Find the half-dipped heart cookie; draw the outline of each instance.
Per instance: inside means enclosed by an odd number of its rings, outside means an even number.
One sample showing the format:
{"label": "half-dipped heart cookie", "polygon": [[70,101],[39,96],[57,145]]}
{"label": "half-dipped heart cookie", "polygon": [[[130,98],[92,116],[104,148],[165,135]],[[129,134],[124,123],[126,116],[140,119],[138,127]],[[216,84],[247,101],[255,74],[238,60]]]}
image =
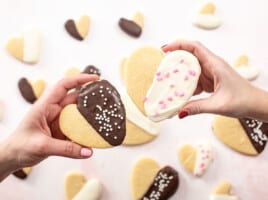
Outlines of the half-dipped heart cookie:
{"label": "half-dipped heart cookie", "polygon": [[19,90],[22,96],[26,101],[30,103],[34,103],[42,94],[45,88],[45,81],[40,79],[41,80],[36,80],[36,81],[32,83],[27,79],[23,77],[19,80],[18,85]]}
{"label": "half-dipped heart cookie", "polygon": [[93,65],[88,65],[81,73],[80,71],[80,69],[75,67],[69,68],[70,69],[66,70],[65,75],[65,77],[69,77],[80,74],[80,73],[88,74],[96,75],[101,76],[101,72],[98,68]]}
{"label": "half-dipped heart cookie", "polygon": [[126,91],[123,91],[121,96],[127,111],[127,130],[126,137],[124,141],[124,145],[136,145],[146,143],[151,141],[156,138],[160,131],[159,129],[159,125],[153,122],[147,118],[145,114],[143,102],[144,102],[144,97],[149,89],[154,77],[154,75],[164,56],[164,53],[160,49],[152,47],[143,47],[136,50],[129,56],[125,60],[121,67],[123,81],[125,84]]}
{"label": "half-dipped heart cookie", "polygon": [[120,18],[119,23],[119,27],[126,33],[131,36],[138,38],[142,34],[142,30],[144,27],[144,17],[142,13],[140,12],[136,12],[136,14],[134,16],[133,20],[131,20],[124,18]]}
{"label": "half-dipped heart cookie", "polygon": [[200,28],[207,29],[213,29],[217,28],[221,25],[221,21],[220,18],[215,15],[215,13],[216,7],[214,3],[210,2],[206,4],[200,9],[199,13],[194,20],[193,24]]}
{"label": "half-dipped heart cookie", "polygon": [[6,48],[9,53],[17,59],[24,62],[32,64],[37,63],[39,60],[41,48],[41,35],[39,31],[35,28],[29,28],[28,30],[24,31],[23,35],[20,37],[15,38],[11,38],[7,43]]}
{"label": "half-dipped heart cookie", "polygon": [[167,54],[162,61],[154,76],[154,79],[144,99],[144,106],[146,114],[151,121],[160,121],[165,119],[170,118],[176,114],[187,102],[193,94],[196,89],[201,71],[201,68],[199,62],[196,57],[187,51],[178,50]]}
{"label": "half-dipped heart cookie", "polygon": [[249,65],[249,61],[248,56],[244,55],[240,55],[236,60],[234,64],[234,69],[243,77],[249,80],[253,80],[257,78],[260,72],[260,69],[257,67]]}
{"label": "half-dipped heart cookie", "polygon": [[243,118],[239,119],[229,117],[221,116],[217,116],[214,121],[212,126],[215,135],[225,144],[231,148],[241,153],[249,155],[255,156],[261,153],[264,149],[266,145],[268,137],[268,124],[257,120],[247,118]]}
{"label": "half-dipped heart cookie", "polygon": [[177,171],[173,168],[169,166],[160,167],[157,162],[152,159],[146,158],[139,160],[135,165],[132,171],[131,178],[131,184],[132,196],[133,200],[150,200],[148,199],[166,200],[170,198],[177,190],[179,186],[179,176]]}
{"label": "half-dipped heart cookie", "polygon": [[88,34],[90,27],[90,20],[89,16],[85,15],[82,15],[79,20],[75,21],[72,19],[67,20],[65,24],[65,28],[68,33],[74,38],[81,41],[85,39]]}
{"label": "half-dipped heart cookie", "polygon": [[32,167],[25,167],[27,168],[23,168],[18,170],[14,172],[13,171],[13,175],[20,179],[26,179],[32,170]]}
{"label": "half-dipped heart cookie", "polygon": [[95,179],[91,179],[87,181],[84,176],[79,173],[75,172],[71,172],[66,176],[65,181],[65,195],[67,200],[99,200],[101,196],[102,190],[102,186],[99,180]]}
{"label": "half-dipped heart cookie", "polygon": [[73,141],[84,146],[99,148],[108,148],[122,144],[126,134],[126,114],[125,109],[118,92],[112,84],[105,80],[99,80],[85,85],[80,89],[77,101],[77,104],[69,104],[62,110],[59,119],[59,125],[61,130],[64,135]]}
{"label": "half-dipped heart cookie", "polygon": [[238,200],[238,197],[232,194],[231,195],[231,191],[232,187],[230,183],[226,181],[219,183],[210,196],[210,200]]}
{"label": "half-dipped heart cookie", "polygon": [[190,172],[195,176],[202,176],[206,171],[210,165],[213,159],[212,148],[210,144],[206,142],[205,142],[198,144],[196,148],[188,144],[181,147],[179,151],[179,158],[183,166]]}

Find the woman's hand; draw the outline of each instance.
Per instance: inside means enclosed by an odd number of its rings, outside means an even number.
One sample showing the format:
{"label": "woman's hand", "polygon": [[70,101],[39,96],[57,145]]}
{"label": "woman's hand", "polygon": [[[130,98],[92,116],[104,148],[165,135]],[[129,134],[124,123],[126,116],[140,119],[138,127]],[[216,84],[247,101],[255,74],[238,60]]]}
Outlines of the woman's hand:
{"label": "woman's hand", "polygon": [[98,80],[97,76],[82,74],[69,78],[63,79],[49,92],[37,101],[30,110],[12,135],[3,142],[0,149],[0,176],[3,160],[8,159],[10,163],[10,167],[13,171],[23,167],[32,166],[38,163],[49,156],[53,155],[74,158],[89,158],[92,154],[92,150],[89,148],[85,148],[68,140],[61,133],[58,126],[58,116],[65,105],[76,102],[78,92],[76,91],[69,93],[70,90],[88,82]]}
{"label": "woman's hand", "polygon": [[255,87],[248,81],[240,76],[232,67],[221,58],[214,54],[198,42],[180,40],[162,47],[163,51],[167,52],[177,50],[185,50],[191,53],[197,57],[201,66],[202,71],[195,94],[198,94],[204,91],[207,92],[212,93],[210,97],[188,102],[179,113],[180,118],[186,117],[188,115],[203,113],[212,113],[236,117],[250,117],[268,121],[268,108],[266,105],[266,111],[263,110],[268,101],[268,96],[266,92]]}

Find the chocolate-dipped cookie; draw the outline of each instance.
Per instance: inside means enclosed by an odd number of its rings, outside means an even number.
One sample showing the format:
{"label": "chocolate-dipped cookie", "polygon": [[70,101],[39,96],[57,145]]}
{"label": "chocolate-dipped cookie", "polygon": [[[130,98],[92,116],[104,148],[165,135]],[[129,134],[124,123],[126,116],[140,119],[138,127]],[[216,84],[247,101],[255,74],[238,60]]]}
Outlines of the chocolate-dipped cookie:
{"label": "chocolate-dipped cookie", "polygon": [[170,198],[177,190],[179,186],[179,179],[178,172],[170,166],[160,167],[157,162],[151,159],[147,158],[143,158],[138,161],[133,168],[131,178],[132,196],[134,200],[151,200],[155,199],[160,200],[166,200]]}
{"label": "chocolate-dipped cookie", "polygon": [[126,134],[126,116],[125,109],[118,92],[108,81],[104,80],[93,82],[83,86],[80,90],[78,95],[77,104],[70,104],[65,107],[60,114],[59,123],[61,131],[71,140],[85,146],[99,148],[108,148],[122,144]]}
{"label": "chocolate-dipped cookie", "polygon": [[32,170],[32,168],[30,167],[25,167],[27,168],[23,168],[18,170],[14,172],[13,171],[13,175],[20,179],[26,179]]}
{"label": "chocolate-dipped cookie", "polygon": [[44,80],[38,80],[32,83],[27,79],[23,77],[19,80],[18,85],[19,90],[23,98],[28,102],[33,104],[42,94],[44,90],[45,86],[45,84]]}
{"label": "chocolate-dipped cookie", "polygon": [[90,27],[90,20],[89,16],[83,15],[83,17],[82,15],[78,21],[76,21],[72,19],[67,20],[64,26],[65,26],[66,31],[74,38],[81,41],[85,39],[85,38],[88,34]]}
{"label": "chocolate-dipped cookie", "polygon": [[264,149],[266,145],[268,137],[268,124],[257,120],[246,118],[237,119],[235,118],[221,116],[217,116],[214,121],[213,125],[213,129],[216,136],[225,144],[237,151],[244,154],[251,155],[255,156],[261,153]]}

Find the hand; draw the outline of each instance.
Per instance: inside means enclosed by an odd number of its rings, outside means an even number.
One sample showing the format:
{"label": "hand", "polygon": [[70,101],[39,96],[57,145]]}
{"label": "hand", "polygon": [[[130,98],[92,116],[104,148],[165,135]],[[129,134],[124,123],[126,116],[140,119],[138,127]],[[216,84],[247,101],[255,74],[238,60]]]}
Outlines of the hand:
{"label": "hand", "polygon": [[[197,57],[201,66],[202,73],[201,73],[195,93],[195,95],[205,91],[213,94],[207,98],[191,101],[186,104],[179,113],[179,117],[182,118],[191,115],[202,113],[212,113],[236,117],[249,117],[260,118],[263,120],[268,120],[267,115],[264,117],[265,113],[260,113],[263,108],[259,107],[259,113],[257,113],[256,105],[259,97],[266,101],[268,100],[267,93],[251,85],[250,82],[243,78],[227,63],[221,58],[214,54],[198,42],[180,40],[162,47],[163,51],[167,52],[177,50],[185,50],[191,53]],[[268,107],[266,112],[268,112]]]}
{"label": "hand", "polygon": [[33,106],[12,135],[4,142],[4,146],[8,149],[3,149],[2,153],[8,152],[10,157],[14,158],[13,162],[17,168],[21,168],[34,165],[51,155],[62,156],[73,158],[89,158],[92,154],[92,150],[89,148],[85,148],[66,139],[66,137],[59,132],[58,121],[58,117],[63,107],[68,104],[76,102],[78,92],[74,91],[70,93],[69,91],[74,88],[88,82],[98,80],[97,76],[82,74],[69,78],[63,79],[49,92],[38,100]]}

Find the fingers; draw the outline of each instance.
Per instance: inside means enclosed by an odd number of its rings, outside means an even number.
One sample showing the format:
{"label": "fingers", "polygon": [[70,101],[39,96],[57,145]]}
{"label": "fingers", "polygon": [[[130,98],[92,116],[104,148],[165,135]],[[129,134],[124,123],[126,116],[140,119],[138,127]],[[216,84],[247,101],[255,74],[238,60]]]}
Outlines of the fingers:
{"label": "fingers", "polygon": [[79,92],[77,91],[75,91],[70,93],[58,104],[62,107],[63,107],[69,104],[76,103]]}
{"label": "fingers", "polygon": [[47,145],[47,154],[50,155],[60,156],[72,158],[80,158],[80,159],[84,158],[88,158],[92,156],[93,152],[94,151],[90,148],[86,148],[79,145],[73,142],[65,140],[61,140],[50,138]]}
{"label": "fingers", "polygon": [[63,79],[57,83],[55,87],[49,92],[43,100],[47,102],[45,103],[57,103],[61,101],[66,95],[68,91],[79,86],[91,81],[95,81],[99,79],[99,77],[95,75],[81,74],[75,76]]}

